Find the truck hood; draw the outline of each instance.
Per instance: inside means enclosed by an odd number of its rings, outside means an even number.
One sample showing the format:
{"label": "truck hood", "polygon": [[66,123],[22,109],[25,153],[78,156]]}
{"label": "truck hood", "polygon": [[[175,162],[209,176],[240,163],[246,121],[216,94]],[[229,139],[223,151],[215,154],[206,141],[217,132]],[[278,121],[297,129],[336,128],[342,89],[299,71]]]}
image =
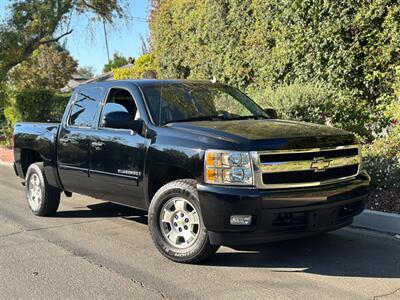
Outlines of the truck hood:
{"label": "truck hood", "polygon": [[330,147],[344,145],[357,144],[358,142],[354,135],[346,131],[339,129],[327,126],[303,122],[278,120],[243,120],[221,121],[204,121],[173,123],[169,124],[168,127],[191,132],[191,133],[229,142],[234,143],[236,148],[257,150],[268,149],[290,149]]}

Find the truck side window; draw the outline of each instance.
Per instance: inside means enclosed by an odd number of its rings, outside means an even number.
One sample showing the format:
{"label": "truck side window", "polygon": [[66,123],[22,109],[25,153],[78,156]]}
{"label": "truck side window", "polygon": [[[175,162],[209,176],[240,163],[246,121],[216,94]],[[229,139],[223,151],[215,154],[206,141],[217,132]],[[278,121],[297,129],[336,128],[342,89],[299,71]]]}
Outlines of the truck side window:
{"label": "truck side window", "polygon": [[89,89],[85,89],[78,92],[77,96],[72,108],[69,118],[68,123],[70,126],[87,127],[91,127],[95,120],[95,116],[97,111],[101,96],[101,88],[91,88]]}
{"label": "truck side window", "polygon": [[[107,104],[113,103],[119,105],[108,105],[107,108],[112,111],[118,111],[120,110],[120,106],[123,106],[127,112],[131,115],[133,120],[138,119],[139,117],[137,107],[133,98],[130,92],[126,90],[122,89],[116,89],[116,88],[111,90],[108,96],[106,103]],[[111,111],[106,111],[104,109],[102,114],[104,117],[104,114],[109,112]]]}

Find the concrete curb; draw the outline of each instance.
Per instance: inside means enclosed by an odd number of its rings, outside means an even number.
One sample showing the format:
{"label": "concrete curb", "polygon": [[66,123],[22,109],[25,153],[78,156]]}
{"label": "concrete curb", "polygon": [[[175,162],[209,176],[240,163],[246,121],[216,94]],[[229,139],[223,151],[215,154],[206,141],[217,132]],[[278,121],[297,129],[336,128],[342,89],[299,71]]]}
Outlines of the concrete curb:
{"label": "concrete curb", "polygon": [[380,212],[378,211],[366,210],[359,215],[355,217],[352,226],[386,233],[395,234],[400,234],[400,214]]}

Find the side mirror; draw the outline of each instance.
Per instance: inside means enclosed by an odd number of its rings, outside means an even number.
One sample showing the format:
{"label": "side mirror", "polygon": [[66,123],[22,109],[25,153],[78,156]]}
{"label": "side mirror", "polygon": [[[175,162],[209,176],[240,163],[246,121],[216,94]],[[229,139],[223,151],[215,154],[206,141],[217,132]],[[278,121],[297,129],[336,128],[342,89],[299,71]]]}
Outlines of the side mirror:
{"label": "side mirror", "polygon": [[278,118],[278,114],[276,110],[272,108],[265,108],[264,110],[267,115],[271,118],[273,119],[277,119]]}
{"label": "side mirror", "polygon": [[131,114],[127,112],[127,110],[122,105],[111,103],[105,105],[104,113],[101,124],[103,127],[119,129],[130,129],[138,133],[142,128],[143,122],[142,120],[134,120]]}

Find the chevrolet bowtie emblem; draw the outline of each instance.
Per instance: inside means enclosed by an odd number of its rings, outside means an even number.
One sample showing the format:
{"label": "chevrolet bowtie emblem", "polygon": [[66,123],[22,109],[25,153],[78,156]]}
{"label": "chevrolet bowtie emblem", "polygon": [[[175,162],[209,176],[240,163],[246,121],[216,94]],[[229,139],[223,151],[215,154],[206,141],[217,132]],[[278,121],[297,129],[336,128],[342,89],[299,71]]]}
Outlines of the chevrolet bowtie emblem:
{"label": "chevrolet bowtie emblem", "polygon": [[314,160],[311,164],[311,169],[312,169],[316,172],[321,172],[326,170],[326,168],[328,168],[330,164],[330,160],[326,160],[326,159],[322,157],[323,158],[314,158]]}

